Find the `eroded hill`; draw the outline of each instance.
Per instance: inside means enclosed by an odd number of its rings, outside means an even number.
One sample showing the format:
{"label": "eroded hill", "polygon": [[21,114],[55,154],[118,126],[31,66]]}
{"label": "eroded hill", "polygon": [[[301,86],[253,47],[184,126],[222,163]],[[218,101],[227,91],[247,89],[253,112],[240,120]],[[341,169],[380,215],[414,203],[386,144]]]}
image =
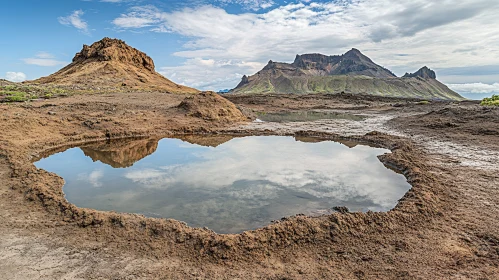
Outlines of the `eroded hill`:
{"label": "eroded hill", "polygon": [[105,38],[89,46],[85,44],[81,51],[76,54],[71,63],[52,75],[32,81],[29,83],[71,86],[76,86],[86,88],[104,87],[105,88],[131,88],[135,90],[156,90],[177,93],[192,93],[199,92],[195,89],[177,84],[169,80],[155,71],[155,66],[153,60],[146,54],[126,44],[123,40]]}

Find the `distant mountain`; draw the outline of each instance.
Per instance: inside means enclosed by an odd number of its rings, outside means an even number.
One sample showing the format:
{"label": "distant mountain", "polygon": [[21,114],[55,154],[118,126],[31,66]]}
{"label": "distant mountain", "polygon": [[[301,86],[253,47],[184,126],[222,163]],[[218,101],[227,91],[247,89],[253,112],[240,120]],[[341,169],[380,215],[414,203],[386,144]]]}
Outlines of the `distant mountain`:
{"label": "distant mountain", "polygon": [[375,63],[355,48],[342,55],[327,56],[320,54],[311,54],[297,55],[293,63],[283,63],[270,61],[262,70],[251,76],[244,76],[239,84],[230,92],[242,94],[273,93],[295,93],[299,94],[316,93],[338,93],[342,92],[353,93],[359,93],[384,96],[430,99],[463,100],[461,96],[437,80],[435,72],[425,66],[413,74],[407,74],[403,77],[399,78],[389,70]]}
{"label": "distant mountain", "polygon": [[126,87],[133,88],[137,90],[159,90],[171,92],[194,93],[199,91],[194,89],[176,84],[156,72],[154,63],[152,59],[144,53],[127,45],[124,41],[116,39],[105,38],[89,46],[85,44],[81,51],[74,56],[72,63],[68,65],[52,75],[28,82],[29,83],[62,85],[90,87]]}

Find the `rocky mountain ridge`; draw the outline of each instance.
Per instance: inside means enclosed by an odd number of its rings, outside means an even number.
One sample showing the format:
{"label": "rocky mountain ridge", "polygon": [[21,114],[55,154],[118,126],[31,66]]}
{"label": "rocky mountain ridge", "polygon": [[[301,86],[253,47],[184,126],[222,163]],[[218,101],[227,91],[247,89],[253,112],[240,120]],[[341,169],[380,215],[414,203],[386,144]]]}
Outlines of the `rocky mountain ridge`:
{"label": "rocky mountain ridge", "polygon": [[295,93],[299,94],[318,93],[340,93],[340,92],[369,94],[374,95],[426,99],[463,100],[461,96],[436,80],[436,73],[426,66],[414,73],[409,73],[399,78],[389,70],[375,63],[369,58],[356,49],[352,49],[345,54],[328,56],[320,54],[309,54],[297,55],[293,63],[286,63],[270,61],[262,70],[251,76],[243,76],[241,82],[230,92],[242,94],[271,93]]}

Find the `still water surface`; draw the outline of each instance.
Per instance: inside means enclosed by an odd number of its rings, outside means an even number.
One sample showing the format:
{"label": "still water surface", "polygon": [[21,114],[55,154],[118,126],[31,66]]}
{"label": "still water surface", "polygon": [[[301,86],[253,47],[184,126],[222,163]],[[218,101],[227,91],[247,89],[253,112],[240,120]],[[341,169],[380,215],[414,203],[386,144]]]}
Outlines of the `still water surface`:
{"label": "still water surface", "polygon": [[386,211],[392,208],[410,187],[404,176],[386,168],[376,157],[390,151],[351,143],[340,143],[329,141],[319,142],[315,139],[272,136],[254,136],[235,138],[228,136],[187,136],[180,138],[125,140],[88,144],[49,156],[35,163],[37,167],[56,173],[65,179],[64,192],[68,201],[80,207],[143,214],[150,217],[174,218],[194,227],[207,227],[218,233],[236,233],[261,227],[281,218],[301,213],[311,215],[329,213],[334,206],[346,206],[352,211]]}
{"label": "still water surface", "polygon": [[356,115],[344,113],[321,111],[294,111],[290,112],[275,112],[277,113],[258,112],[257,115],[258,119],[262,121],[269,122],[305,122],[322,120],[337,119],[341,119],[353,121],[362,121],[366,119],[366,117],[360,115]]}

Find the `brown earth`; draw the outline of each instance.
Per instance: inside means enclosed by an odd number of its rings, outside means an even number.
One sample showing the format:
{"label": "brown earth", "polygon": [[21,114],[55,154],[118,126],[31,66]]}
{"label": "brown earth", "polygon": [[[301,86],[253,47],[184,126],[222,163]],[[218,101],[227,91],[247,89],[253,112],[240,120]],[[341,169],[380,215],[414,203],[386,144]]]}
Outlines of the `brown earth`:
{"label": "brown earth", "polygon": [[[0,104],[0,250],[0,270],[4,279],[242,279],[257,278],[280,279],[499,279],[499,178],[497,109],[484,109],[476,104],[439,102],[424,104],[408,100],[353,96],[275,96],[229,97],[248,117],[259,111],[330,110],[366,115],[366,121],[332,120],[305,123],[238,123],[245,119],[231,104],[210,93],[194,97],[173,94],[143,93],[78,96],[21,104]],[[31,162],[49,150],[92,140],[152,135],[154,139],[176,133],[223,133],[237,134],[278,134],[295,135],[310,140],[316,138],[349,141],[355,140],[391,149],[392,153],[379,157],[385,164],[404,173],[413,187],[400,201],[394,209],[386,213],[338,213],[317,217],[298,216],[285,218],[264,228],[235,235],[219,235],[207,229],[191,228],[178,221],[78,208],[65,201],[62,190],[63,180],[56,175],[36,168]],[[215,144],[224,141],[224,135],[217,135],[212,139]],[[126,155],[110,157],[117,161]],[[460,129],[447,123],[459,124]]]}

